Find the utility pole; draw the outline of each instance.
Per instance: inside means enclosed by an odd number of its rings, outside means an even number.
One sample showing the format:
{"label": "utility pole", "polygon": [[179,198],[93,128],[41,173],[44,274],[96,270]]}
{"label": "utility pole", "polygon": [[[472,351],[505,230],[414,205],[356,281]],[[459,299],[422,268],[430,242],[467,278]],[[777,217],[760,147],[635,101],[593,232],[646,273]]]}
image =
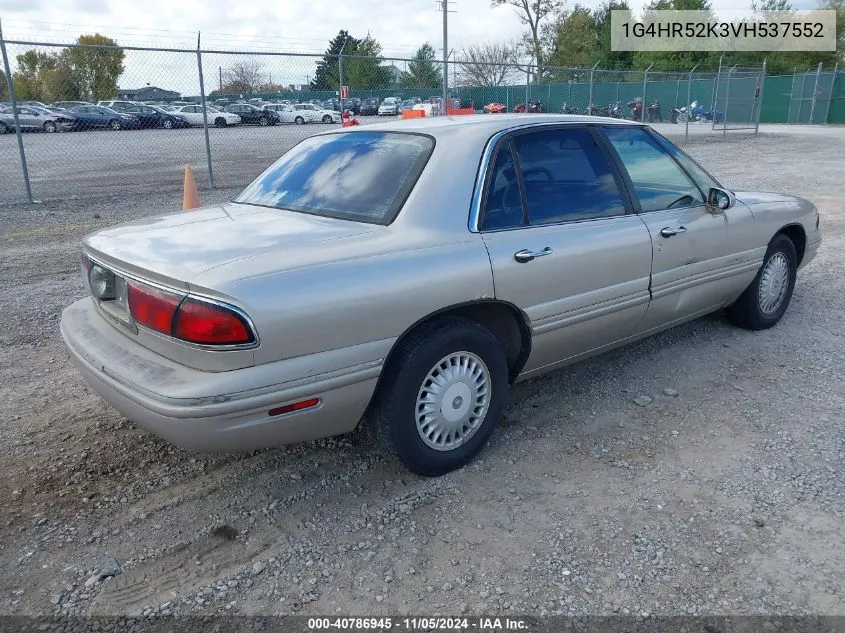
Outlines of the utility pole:
{"label": "utility pole", "polygon": [[222,95],[222,87],[223,89],[222,80],[222,67],[218,67],[219,75],[219,90]]}
{"label": "utility pole", "polygon": [[343,52],[345,47],[349,40],[349,38],[345,39],[341,49],[339,53],[339,61],[338,59],[339,70],[338,102],[342,113],[343,112],[342,97],[343,75]]}
{"label": "utility pole", "polygon": [[444,115],[448,113],[448,38],[448,0],[441,0],[443,37],[442,47],[443,53],[443,81],[442,83]]}

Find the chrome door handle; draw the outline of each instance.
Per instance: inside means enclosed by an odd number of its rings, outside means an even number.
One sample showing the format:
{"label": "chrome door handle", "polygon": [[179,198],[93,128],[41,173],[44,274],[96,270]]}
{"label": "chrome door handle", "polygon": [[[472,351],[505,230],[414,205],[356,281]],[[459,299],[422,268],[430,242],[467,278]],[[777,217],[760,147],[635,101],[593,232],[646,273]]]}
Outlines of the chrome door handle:
{"label": "chrome door handle", "polygon": [[687,231],[686,227],[682,226],[674,228],[668,227],[663,228],[660,232],[661,236],[667,238],[683,233]]}
{"label": "chrome door handle", "polygon": [[549,255],[554,251],[549,247],[545,247],[542,251],[536,252],[525,249],[519,251],[514,254],[514,259],[520,263],[526,263],[531,261],[538,257]]}

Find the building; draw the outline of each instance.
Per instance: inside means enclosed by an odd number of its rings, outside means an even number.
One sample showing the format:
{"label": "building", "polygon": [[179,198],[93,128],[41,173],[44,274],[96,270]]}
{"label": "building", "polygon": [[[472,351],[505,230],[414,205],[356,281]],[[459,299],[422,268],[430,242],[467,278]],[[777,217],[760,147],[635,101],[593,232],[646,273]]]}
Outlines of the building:
{"label": "building", "polygon": [[173,101],[181,98],[181,93],[163,89],[153,86],[145,86],[138,89],[118,89],[117,100],[138,101]]}
{"label": "building", "polygon": [[405,73],[395,65],[391,64],[383,67],[389,71],[390,83],[390,88],[396,89],[402,87],[404,81]]}

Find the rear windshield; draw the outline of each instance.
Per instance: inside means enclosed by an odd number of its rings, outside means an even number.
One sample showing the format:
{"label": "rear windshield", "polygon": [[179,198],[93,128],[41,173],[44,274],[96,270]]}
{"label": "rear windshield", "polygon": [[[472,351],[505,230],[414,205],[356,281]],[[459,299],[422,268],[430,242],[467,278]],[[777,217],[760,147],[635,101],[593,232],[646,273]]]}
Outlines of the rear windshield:
{"label": "rear windshield", "polygon": [[235,202],[265,206],[368,223],[389,224],[394,218],[419,176],[434,146],[434,140],[423,135],[389,132],[362,132],[324,135],[308,138],[291,149],[248,186],[237,198]]}

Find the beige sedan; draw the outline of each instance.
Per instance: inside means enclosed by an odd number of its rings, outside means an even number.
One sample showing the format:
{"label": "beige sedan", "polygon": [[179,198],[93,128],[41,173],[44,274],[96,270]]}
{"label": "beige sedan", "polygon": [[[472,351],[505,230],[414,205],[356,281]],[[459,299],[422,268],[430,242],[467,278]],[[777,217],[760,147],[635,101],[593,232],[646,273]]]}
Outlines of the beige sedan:
{"label": "beige sedan", "polygon": [[783,194],[729,191],[675,146],[644,125],[590,117],[506,114],[406,120],[331,131],[302,140],[242,191],[233,203],[141,220],[97,232],[83,240],[82,271],[90,294],[62,312],[61,331],[75,363],[90,385],[129,419],[184,447],[218,451],[259,448],[350,432],[363,419],[408,468],[424,475],[439,475],[466,464],[487,444],[506,402],[509,385],[722,309],[737,326],[755,330],[774,326],[787,309],[799,269],[813,259],[821,242],[818,211],[809,201]]}

